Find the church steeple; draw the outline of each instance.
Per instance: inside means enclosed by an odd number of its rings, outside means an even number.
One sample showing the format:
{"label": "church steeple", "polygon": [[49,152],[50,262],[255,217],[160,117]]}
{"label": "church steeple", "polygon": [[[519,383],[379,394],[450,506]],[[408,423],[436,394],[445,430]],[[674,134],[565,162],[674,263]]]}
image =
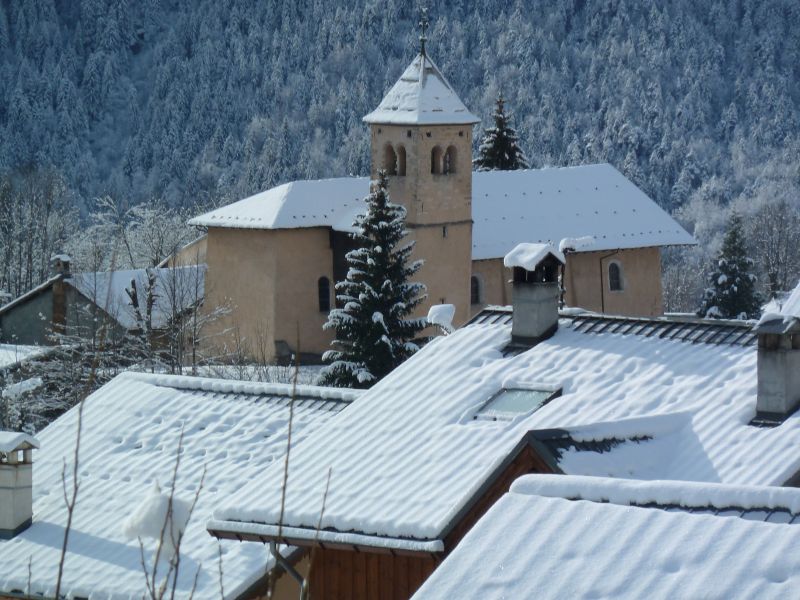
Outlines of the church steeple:
{"label": "church steeple", "polygon": [[426,33],[429,23],[427,13],[427,8],[422,7],[421,12],[421,19],[419,23],[420,29],[420,35],[419,39],[420,43],[420,55],[425,57],[426,51],[425,45],[427,40]]}

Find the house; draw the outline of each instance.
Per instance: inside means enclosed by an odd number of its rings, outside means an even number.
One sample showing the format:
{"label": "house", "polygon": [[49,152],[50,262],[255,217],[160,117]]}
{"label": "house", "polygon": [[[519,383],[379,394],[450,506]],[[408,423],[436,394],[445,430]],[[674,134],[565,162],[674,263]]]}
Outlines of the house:
{"label": "house", "polygon": [[0,308],[0,342],[27,345],[52,345],[54,333],[77,337],[90,337],[102,324],[108,327],[108,339],[119,339],[127,332],[141,331],[141,325],[128,294],[134,283],[142,302],[141,316],[146,318],[145,299],[149,279],[152,275],[155,299],[150,322],[153,330],[165,329],[170,321],[196,306],[203,300],[205,282],[205,265],[126,270],[91,273],[71,273],[71,259],[66,255],[57,255],[51,261],[52,277],[32,290]]}
{"label": "house", "polygon": [[[408,598],[520,475],[538,473],[770,486],[795,485],[800,471],[800,414],[800,386],[791,371],[800,353],[796,328],[800,314],[782,314],[754,329],[752,323],[693,319],[616,317],[571,309],[557,312],[558,283],[552,272],[555,253],[547,248],[522,254],[541,258],[539,262],[509,261],[514,269],[514,306],[488,307],[455,333],[437,338],[294,449],[284,504],[279,504],[283,471],[275,464],[219,505],[206,527],[214,537],[264,543],[277,541],[317,551],[310,578],[311,598]],[[324,517],[319,522],[320,498],[327,489]],[[788,324],[773,334],[777,322]]]}
{"label": "house", "polygon": [[[221,547],[205,532],[205,522],[220,499],[230,496],[274,462],[283,464],[293,395],[292,438],[300,442],[345,407],[359,394],[353,391],[302,386],[263,384],[174,376],[123,373],[86,399],[82,417],[78,472],[80,483],[65,562],[62,592],[69,598],[140,598],[147,593],[138,540],[126,533],[126,521],[151,499],[155,485],[161,487],[163,500],[171,488],[179,446],[182,450],[174,491],[174,502],[192,500],[202,481],[197,502],[183,537],[176,597],[188,597],[196,578],[194,598],[219,598],[221,571],[226,598],[254,598],[265,591],[267,569],[275,563],[261,546],[225,542]],[[15,464],[0,464],[0,478],[4,469],[31,468],[30,447],[40,447],[33,451],[33,498],[27,500],[27,515],[18,515],[17,522],[3,525],[4,505],[0,501],[0,531],[17,529],[6,541],[0,540],[0,596],[29,597],[53,594],[67,514],[62,489],[62,470],[66,464],[66,486],[71,491],[79,411],[76,406],[38,434],[38,442],[25,448],[27,459]],[[157,540],[142,537],[145,564],[152,566]],[[18,480],[13,477],[0,484],[0,495]],[[7,438],[13,436],[0,431],[0,454]],[[294,588],[288,596],[278,590],[278,598],[297,597]],[[167,573],[163,561],[158,572]],[[156,532],[163,521],[156,519]]]}
{"label": "house", "polygon": [[468,599],[499,598],[586,598],[667,599],[682,598],[727,599],[740,598],[781,599],[795,596],[800,584],[800,490],[683,482],[640,482],[602,478],[539,475],[523,477],[486,514],[414,596],[415,600],[450,598]]}
{"label": "house", "polygon": [[347,274],[346,253],[354,246],[350,236],[355,216],[365,210],[364,200],[379,168],[388,172],[390,199],[406,207],[409,236],[416,244],[413,257],[426,261],[416,277],[428,287],[428,300],[419,307],[419,316],[425,315],[432,304],[449,303],[456,307],[455,324],[462,324],[485,305],[510,303],[510,288],[502,257],[519,242],[559,242],[566,238],[569,251],[565,276],[567,304],[610,314],[653,316],[662,314],[661,247],[695,243],[692,237],[627,178],[608,164],[535,170],[473,173],[471,162],[473,126],[480,120],[469,111],[425,50],[419,53],[373,112],[363,117],[371,132],[371,177],[289,182],[194,218],[189,223],[207,229],[207,237],[176,259],[181,264],[200,251],[208,265],[209,307],[227,303],[235,307],[230,316],[217,325],[235,335],[261,336],[258,345],[270,347],[277,358],[299,351],[318,355],[328,349],[334,333],[321,329],[335,301],[333,285]]}

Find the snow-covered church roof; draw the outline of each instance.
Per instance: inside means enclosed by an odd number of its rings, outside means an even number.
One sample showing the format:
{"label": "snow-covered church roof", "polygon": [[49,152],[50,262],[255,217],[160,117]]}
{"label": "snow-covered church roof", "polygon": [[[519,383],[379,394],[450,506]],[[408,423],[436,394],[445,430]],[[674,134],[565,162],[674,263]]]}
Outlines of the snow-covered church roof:
{"label": "snow-covered church roof", "polygon": [[[205,468],[205,480],[181,546],[181,567],[175,597],[188,598],[197,572],[195,599],[220,599],[220,571],[224,580],[225,598],[236,598],[265,575],[269,562],[267,551],[254,545],[224,542],[219,555],[218,544],[205,530],[205,523],[215,506],[274,462],[281,462],[285,452],[292,391],[291,386],[163,375],[123,373],[91,395],[84,405],[79,462],[80,484],[65,563],[62,593],[68,598],[140,599],[147,595],[138,540],[126,536],[126,520],[140,506],[157,483],[166,494],[172,480],[179,439],[183,434],[181,462],[176,483],[175,499],[192,501]],[[33,456],[33,524],[11,540],[0,540],[0,597],[13,592],[27,592],[27,596],[52,597],[67,515],[62,492],[62,470],[66,459],[67,486],[70,490],[78,414],[75,407],[37,434],[41,447]],[[358,392],[297,385],[292,434],[293,442],[303,439],[357,398]],[[152,567],[155,540],[143,538],[145,562]],[[163,561],[159,567],[159,581],[166,571]]]}
{"label": "snow-covered church roof", "polygon": [[[594,238],[593,243],[580,246],[582,251],[695,244],[693,237],[633,183],[608,163],[570,167],[533,170],[473,172],[473,260],[502,258],[519,243],[528,242],[557,244],[564,238]],[[199,216],[188,222],[193,225],[210,227],[264,229],[330,227],[338,231],[351,231],[354,218],[365,209],[364,199],[369,193],[369,179],[349,177],[287,183]]]}
{"label": "snow-covered church roof", "polygon": [[363,118],[364,122],[371,123],[406,125],[475,124],[481,120],[471,113],[462,102],[453,88],[427,53],[419,53],[380,103],[378,107]]}
{"label": "snow-covered church roof", "polygon": [[[304,531],[313,540],[329,467],[333,469],[322,526],[340,534],[339,542],[356,533],[378,545],[410,539],[429,552],[440,548],[459,519],[532,433],[558,432],[562,435],[531,446],[553,448],[554,470],[574,474],[782,486],[800,470],[800,413],[789,416],[778,428],[749,425],[756,413],[757,384],[755,335],[748,324],[621,318],[563,314],[556,334],[522,353],[510,351],[512,310],[506,308],[486,309],[470,324],[448,336],[435,339],[294,450],[283,525],[294,529],[294,540]],[[267,535],[278,521],[280,469],[272,467],[219,506],[208,526],[210,530]],[[497,420],[483,417],[487,405],[505,389],[551,393],[560,387],[560,396]]]}

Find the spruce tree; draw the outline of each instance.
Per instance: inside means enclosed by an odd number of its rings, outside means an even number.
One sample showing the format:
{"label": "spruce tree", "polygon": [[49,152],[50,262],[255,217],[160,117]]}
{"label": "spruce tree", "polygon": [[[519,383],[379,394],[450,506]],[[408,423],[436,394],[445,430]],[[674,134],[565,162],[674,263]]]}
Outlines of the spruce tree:
{"label": "spruce tree", "polygon": [[518,143],[518,137],[516,132],[510,125],[511,115],[506,115],[504,108],[504,100],[500,94],[496,102],[496,109],[494,115],[494,127],[485,129],[483,138],[479,147],[479,156],[473,160],[473,166],[479,171],[502,170],[513,170],[529,168],[528,160]]}
{"label": "spruce tree", "polygon": [[750,272],[755,262],[747,254],[741,217],[734,210],[729,219],[725,236],[717,261],[717,267],[711,274],[709,280],[711,287],[707,288],[699,314],[706,317],[736,319],[757,318],[760,312],[760,299],[755,288],[756,276]]}
{"label": "spruce tree", "polygon": [[345,280],[336,284],[337,298],[341,307],[331,310],[325,329],[336,329],[336,338],[333,344],[337,349],[326,352],[322,359],[330,363],[322,372],[322,384],[342,387],[369,387],[390,372],[418,349],[412,340],[426,325],[425,319],[407,318],[425,297],[425,286],[419,283],[410,283],[408,279],[420,269],[422,261],[409,262],[414,243],[400,245],[407,233],[405,226],[405,208],[390,202],[385,171],[380,170],[367,199],[367,212],[356,219],[355,226],[358,232],[352,235],[359,247],[345,255],[350,266]]}

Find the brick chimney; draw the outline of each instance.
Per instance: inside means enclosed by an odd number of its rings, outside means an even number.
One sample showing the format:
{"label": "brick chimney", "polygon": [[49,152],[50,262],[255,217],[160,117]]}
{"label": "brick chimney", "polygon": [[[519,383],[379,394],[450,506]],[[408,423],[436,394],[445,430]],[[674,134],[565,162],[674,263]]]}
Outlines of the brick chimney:
{"label": "brick chimney", "polygon": [[33,437],[23,433],[0,431],[0,539],[8,539],[12,538],[29,527],[32,521],[32,449],[39,449],[39,442]]}
{"label": "brick chimney", "polygon": [[52,277],[58,276],[62,276],[62,278],[67,278],[70,276],[71,266],[71,256],[64,254],[52,255],[50,259],[50,269]]}
{"label": "brick chimney", "polygon": [[533,345],[552,336],[556,332],[558,325],[558,305],[560,296],[559,281],[559,271],[565,263],[563,254],[548,244],[523,243],[514,248],[504,259],[504,266],[513,269],[513,301],[512,344]]}
{"label": "brick chimney", "polygon": [[781,422],[800,405],[800,320],[788,317],[780,317],[776,315],[776,318],[759,323],[757,327],[758,346],[757,363],[757,420],[767,423]]}

